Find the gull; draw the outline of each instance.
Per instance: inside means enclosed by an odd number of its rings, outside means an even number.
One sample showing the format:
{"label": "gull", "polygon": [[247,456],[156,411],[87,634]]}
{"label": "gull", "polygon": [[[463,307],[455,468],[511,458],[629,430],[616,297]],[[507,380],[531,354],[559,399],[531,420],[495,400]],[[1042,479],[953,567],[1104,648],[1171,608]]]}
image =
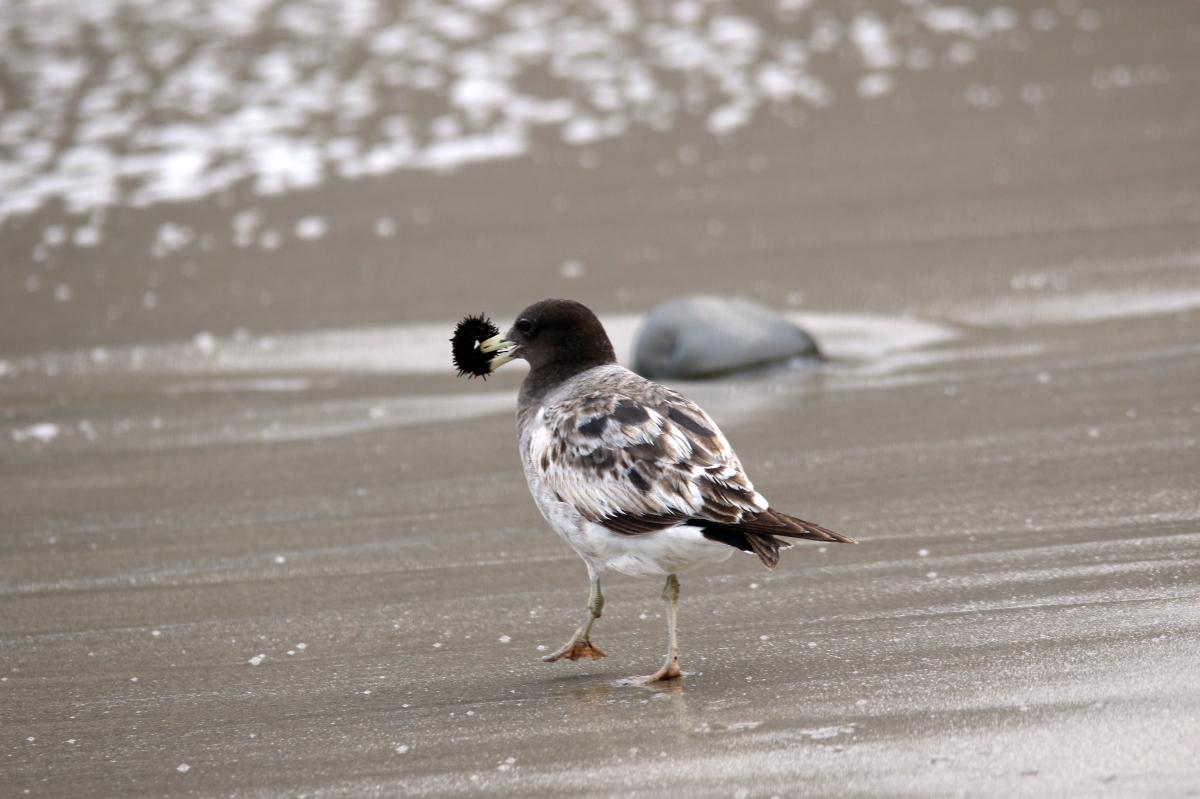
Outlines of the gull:
{"label": "gull", "polygon": [[585,562],[590,582],[587,616],[566,645],[542,659],[549,662],[606,656],[590,637],[604,606],[600,577],[609,570],[628,575],[666,575],[663,598],[667,605],[668,649],[660,669],[635,681],[643,684],[681,677],[676,627],[681,573],[706,564],[723,561],[738,549],[756,555],[767,568],[774,568],[791,538],[854,544],[852,538],[773,509],[751,483],[731,445],[708,414],[681,394],[644,378],[618,364],[605,329],[592,311],[573,300],[549,299],[532,304],[520,314],[508,332],[480,341],[479,350],[489,355],[491,372],[514,359],[525,359],[531,367],[519,390],[517,414],[519,453],[530,492],[544,519]]}

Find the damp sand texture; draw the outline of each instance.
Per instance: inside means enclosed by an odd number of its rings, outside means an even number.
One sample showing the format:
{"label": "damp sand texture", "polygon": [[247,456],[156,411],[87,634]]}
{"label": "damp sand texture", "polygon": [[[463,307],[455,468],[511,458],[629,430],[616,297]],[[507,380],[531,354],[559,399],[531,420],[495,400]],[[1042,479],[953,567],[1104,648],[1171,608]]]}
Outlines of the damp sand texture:
{"label": "damp sand texture", "polygon": [[[679,3],[625,22],[577,8],[546,22],[547,6],[472,3],[423,17],[379,3],[206,5],[6,6],[2,18],[0,301],[0,784],[14,796],[280,795],[745,796],[1190,796],[1200,782],[1195,665],[1200,654],[1200,113],[1200,35],[1192,3],[1050,2],[1045,7],[816,2],[767,10]],[[613,578],[595,634],[609,657],[577,665],[539,662],[575,627],[586,600],[584,567],[538,517],[518,467],[513,416],[520,371],[468,383],[453,376],[446,338],[463,314],[486,311],[501,327],[541,296],[574,296],[597,310],[625,359],[639,316],[659,301],[695,291],[751,297],[813,330],[829,364],[680,386],[721,424],[757,487],[781,506],[857,537],[859,547],[796,547],[772,573],[740,555],[685,579],[679,612],[686,679],[667,691],[615,686],[657,660],[664,644],[658,581]],[[528,53],[497,87],[466,83],[473,65],[513,50]],[[722,53],[721,69],[687,81],[679,67],[700,44]],[[559,30],[560,65],[530,42],[529,28]],[[503,102],[492,115],[476,113],[504,90],[567,106]],[[521,147],[471,150],[470,139],[499,130]],[[433,169],[419,162],[437,152],[488,154]],[[332,107],[298,105],[328,84]]]}

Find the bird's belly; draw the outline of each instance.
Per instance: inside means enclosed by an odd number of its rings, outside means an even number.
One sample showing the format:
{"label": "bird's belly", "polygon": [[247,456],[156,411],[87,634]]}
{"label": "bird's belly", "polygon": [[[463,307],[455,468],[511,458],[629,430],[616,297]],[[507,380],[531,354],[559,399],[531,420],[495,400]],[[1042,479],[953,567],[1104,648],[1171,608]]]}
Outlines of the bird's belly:
{"label": "bird's belly", "polygon": [[685,525],[637,535],[618,534],[601,525],[588,521],[571,505],[560,501],[544,487],[528,459],[526,447],[522,447],[522,458],[529,487],[538,508],[551,527],[588,563],[590,570],[598,573],[609,569],[632,576],[677,574],[705,564],[725,561],[734,551],[733,547],[706,539],[699,528]]}
{"label": "bird's belly", "polygon": [[705,538],[699,528],[685,525],[637,535],[626,535],[614,532],[599,524],[585,522],[580,532],[579,543],[571,542],[584,558],[594,561],[601,569],[610,569],[631,576],[676,574],[707,564],[725,561],[735,551],[731,547]]}

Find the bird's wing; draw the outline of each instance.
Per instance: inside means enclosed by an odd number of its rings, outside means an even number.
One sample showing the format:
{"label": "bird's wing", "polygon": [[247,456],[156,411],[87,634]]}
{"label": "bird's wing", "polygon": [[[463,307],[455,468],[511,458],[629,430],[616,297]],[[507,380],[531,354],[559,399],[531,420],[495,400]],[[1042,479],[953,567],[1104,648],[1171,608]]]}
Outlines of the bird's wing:
{"label": "bird's wing", "polygon": [[769,504],[754,488],[725,437],[704,410],[680,394],[627,372],[621,380],[587,390],[586,386],[545,407],[530,439],[530,463],[545,487],[561,501],[572,505],[583,517],[621,533],[637,534],[671,526],[692,518],[732,524],[766,510]]}

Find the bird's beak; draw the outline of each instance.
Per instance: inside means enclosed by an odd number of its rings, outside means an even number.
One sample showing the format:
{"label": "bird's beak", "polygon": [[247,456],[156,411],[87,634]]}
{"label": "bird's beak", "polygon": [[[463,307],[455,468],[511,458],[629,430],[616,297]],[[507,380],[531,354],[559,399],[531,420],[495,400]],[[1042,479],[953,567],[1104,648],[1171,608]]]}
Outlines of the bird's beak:
{"label": "bird's beak", "polygon": [[494,372],[502,366],[516,357],[515,353],[518,348],[518,344],[505,338],[502,333],[483,341],[478,344],[481,353],[498,353],[489,362],[490,371]]}

